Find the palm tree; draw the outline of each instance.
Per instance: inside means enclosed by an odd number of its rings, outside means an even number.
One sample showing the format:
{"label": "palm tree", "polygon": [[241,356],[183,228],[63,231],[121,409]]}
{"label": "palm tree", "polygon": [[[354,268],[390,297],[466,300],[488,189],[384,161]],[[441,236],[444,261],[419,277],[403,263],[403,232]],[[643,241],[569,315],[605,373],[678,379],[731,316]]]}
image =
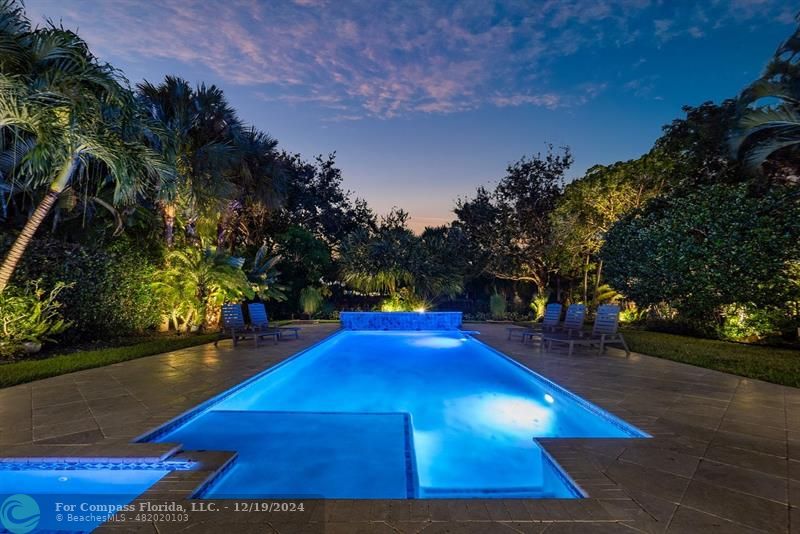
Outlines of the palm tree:
{"label": "palm tree", "polygon": [[225,301],[238,300],[243,297],[252,298],[254,294],[246,275],[242,268],[244,261],[239,258],[232,257],[212,247],[200,248],[191,246],[184,249],[174,249],[167,254],[167,268],[159,273],[154,283],[154,287],[171,308],[170,317],[177,328],[178,317],[187,327],[191,325],[203,326],[212,323],[219,308]]}
{"label": "palm tree", "polygon": [[765,161],[781,150],[791,147],[800,147],[800,62],[800,26],[778,49],[761,77],[743,92],[739,99],[740,115],[737,129],[731,134],[731,147],[735,156],[743,161],[748,168],[760,170]]}
{"label": "palm tree", "polygon": [[228,201],[235,198],[236,188],[231,178],[234,167],[238,164],[239,156],[235,141],[242,129],[241,122],[227,102],[222,91],[218,87],[201,85],[194,89],[183,79],[168,75],[160,85],[154,85],[146,81],[137,85],[140,101],[159,128],[150,133],[151,143],[175,166],[177,177],[174,189],[166,189],[160,192],[159,199],[165,226],[165,242],[169,247],[173,244],[175,220],[179,213],[187,216],[190,221],[196,221],[201,215],[223,211]]}
{"label": "palm tree", "polygon": [[47,186],[47,192],[26,223],[0,266],[0,293],[4,290],[33,236],[60,196],[76,179],[86,176],[101,166],[114,183],[113,203],[120,204],[130,202],[143,192],[149,183],[170,180],[170,170],[152,150],[139,140],[140,122],[137,107],[123,77],[109,65],[101,63],[91,54],[85,42],[74,33],[52,25],[39,29],[32,29],[19,4],[11,0],[0,0],[0,129],[7,138],[34,139],[36,143],[26,151],[10,180],[31,188]]}
{"label": "palm tree", "polygon": [[262,245],[258,250],[255,255],[250,269],[247,273],[247,277],[255,294],[263,301],[273,301],[282,302],[287,300],[286,292],[287,287],[279,282],[280,273],[275,266],[283,259],[280,255],[270,256],[270,248],[266,245]]}
{"label": "palm tree", "polygon": [[273,211],[279,207],[286,195],[287,173],[280,155],[277,150],[277,140],[251,126],[240,131],[234,140],[238,158],[232,169],[230,179],[236,188],[236,199],[228,201],[217,222],[217,246],[221,248],[226,246],[232,254],[239,240],[241,245],[257,245],[263,241],[262,229],[268,224],[268,220]]}

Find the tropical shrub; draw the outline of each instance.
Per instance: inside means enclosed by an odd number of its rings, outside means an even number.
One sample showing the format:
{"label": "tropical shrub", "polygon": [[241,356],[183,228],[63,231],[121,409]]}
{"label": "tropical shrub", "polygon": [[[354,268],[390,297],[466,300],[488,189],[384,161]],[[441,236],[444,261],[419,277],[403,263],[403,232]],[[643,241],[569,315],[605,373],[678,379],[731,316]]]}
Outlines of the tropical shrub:
{"label": "tropical shrub", "polygon": [[151,289],[151,285],[158,258],[147,255],[136,242],[119,237],[109,246],[84,246],[53,239],[35,239],[23,258],[14,278],[18,286],[26,280],[42,279],[42,287],[54,287],[59,282],[64,282],[65,286],[58,299],[63,305],[62,314],[71,327],[58,336],[61,341],[88,340],[134,334],[157,327],[161,320],[161,303]]}
{"label": "tropical shrub", "polygon": [[308,317],[309,319],[319,311],[324,301],[321,291],[315,287],[309,286],[301,290],[299,299],[299,303],[302,310]]}
{"label": "tropical shrub", "polygon": [[544,292],[540,292],[531,300],[530,307],[533,312],[534,316],[534,320],[537,321],[543,318],[545,314],[546,309],[549,299],[549,292],[545,291]]}
{"label": "tropical shrub", "polygon": [[255,256],[251,268],[247,273],[247,277],[251,284],[251,288],[262,301],[274,301],[281,302],[285,301],[287,297],[285,292],[287,288],[283,284],[279,283],[280,272],[276,270],[276,265],[282,260],[281,256],[269,256],[269,248],[265,245],[260,247]]}
{"label": "tropical shrub", "polygon": [[621,294],[607,284],[603,284],[594,289],[592,296],[592,307],[595,308],[601,305],[606,304],[614,303],[618,301],[622,298]]}
{"label": "tropical shrub", "polygon": [[782,315],[781,310],[771,309],[760,309],[749,305],[733,304],[723,308],[721,322],[717,331],[720,338],[725,340],[749,342],[758,341],[770,335],[779,334]]}
{"label": "tropical shrub", "polygon": [[489,300],[489,306],[491,315],[493,319],[501,320],[505,318],[506,314],[506,299],[504,295],[498,293],[494,293]]}
{"label": "tropical shrub", "polygon": [[224,302],[253,298],[255,294],[242,268],[244,261],[240,258],[234,258],[212,247],[201,248],[189,247],[170,251],[166,258],[166,267],[156,273],[152,286],[165,304],[164,312],[177,331],[182,327],[187,330],[197,327],[212,327],[217,324],[219,317],[219,309]]}
{"label": "tropical shrub", "polygon": [[415,294],[407,288],[403,288],[392,294],[389,298],[382,301],[380,307],[381,311],[394,312],[423,311],[432,307],[429,302]]}
{"label": "tropical shrub", "polygon": [[630,303],[622,308],[621,307],[619,319],[620,323],[631,324],[638,323],[645,319],[648,311],[637,308],[635,304]]}
{"label": "tropical shrub", "polygon": [[743,288],[752,288],[747,296],[754,307],[784,306],[788,300],[792,300],[789,267],[800,254],[800,206],[789,188],[776,187],[756,194],[745,184],[731,186],[721,185],[709,186],[660,199],[620,221],[607,235],[602,255],[606,265],[606,275],[611,285],[643,307],[664,302],[676,309],[684,320],[709,323],[719,317],[723,307],[741,302]]}
{"label": "tropical shrub", "polygon": [[10,287],[0,295],[0,359],[11,358],[25,351],[23,344],[27,342],[38,344],[49,341],[54,341],[53,337],[61,333],[69,327],[70,323],[64,320],[62,314],[62,304],[56,299],[66,286],[63,282],[59,282],[49,291],[42,289],[40,280],[26,284],[22,289]]}

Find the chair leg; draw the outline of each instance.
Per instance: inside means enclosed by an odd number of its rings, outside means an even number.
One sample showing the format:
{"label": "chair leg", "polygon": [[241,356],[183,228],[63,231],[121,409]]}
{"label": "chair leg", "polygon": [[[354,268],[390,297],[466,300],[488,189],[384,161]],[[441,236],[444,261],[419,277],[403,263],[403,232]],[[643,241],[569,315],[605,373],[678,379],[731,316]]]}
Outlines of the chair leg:
{"label": "chair leg", "polygon": [[601,334],[601,336],[599,346],[599,355],[603,355],[604,354],[605,346],[605,334]]}
{"label": "chair leg", "polygon": [[568,357],[571,357],[573,353],[574,345],[574,341],[570,339],[569,344],[568,353]]}
{"label": "chair leg", "polygon": [[627,359],[630,355],[630,351],[628,346],[624,338],[621,334],[618,334],[619,339],[621,342],[624,348],[626,355]]}

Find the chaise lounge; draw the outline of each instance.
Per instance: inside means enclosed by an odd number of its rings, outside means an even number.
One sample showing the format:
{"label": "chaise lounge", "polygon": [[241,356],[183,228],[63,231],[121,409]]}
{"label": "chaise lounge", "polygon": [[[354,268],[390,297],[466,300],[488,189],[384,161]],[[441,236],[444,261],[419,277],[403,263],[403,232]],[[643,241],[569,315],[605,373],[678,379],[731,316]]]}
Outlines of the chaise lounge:
{"label": "chaise lounge", "polygon": [[523,342],[529,339],[531,341],[538,340],[541,348],[543,344],[543,337],[548,333],[552,334],[561,332],[568,337],[575,335],[581,335],[586,311],[585,305],[581,304],[572,304],[568,307],[563,324],[557,323],[546,330],[526,332],[523,336]]}
{"label": "chaise lounge", "polygon": [[554,344],[564,344],[568,346],[568,356],[572,355],[575,345],[599,346],[599,354],[603,354],[606,347],[611,344],[621,345],[625,349],[626,357],[630,355],[630,351],[622,335],[618,331],[620,308],[615,305],[603,305],[598,308],[592,332],[589,336],[574,337],[568,334],[545,334],[539,350],[551,349]]}
{"label": "chaise lounge", "polygon": [[244,318],[241,305],[237,304],[226,304],[222,306],[221,320],[222,318],[222,327],[220,336],[214,343],[215,347],[225,336],[230,336],[235,347],[240,340],[253,339],[256,347],[258,347],[260,339],[267,337],[272,337],[277,344],[280,335],[278,331],[263,331],[246,324]]}
{"label": "chaise lounge", "polygon": [[291,335],[295,338],[299,338],[299,327],[274,327],[270,326],[265,306],[262,302],[248,303],[248,311],[250,319],[250,323],[253,328],[261,332],[277,332],[279,338],[283,338],[284,336]]}
{"label": "chaise lounge", "polygon": [[551,303],[546,306],[542,323],[527,327],[507,327],[509,341],[514,335],[519,335],[522,342],[526,342],[526,336],[531,333],[540,333],[544,331],[550,331],[556,329],[559,325],[562,308],[561,303]]}

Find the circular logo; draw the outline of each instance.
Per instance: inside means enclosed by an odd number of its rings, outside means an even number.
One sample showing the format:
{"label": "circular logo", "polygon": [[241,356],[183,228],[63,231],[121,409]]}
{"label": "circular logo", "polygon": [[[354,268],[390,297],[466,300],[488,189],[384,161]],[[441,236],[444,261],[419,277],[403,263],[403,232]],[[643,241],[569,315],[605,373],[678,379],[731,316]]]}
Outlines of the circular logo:
{"label": "circular logo", "polygon": [[36,501],[30,496],[23,494],[14,494],[5,499],[0,507],[0,522],[4,528],[13,534],[26,534],[32,531],[38,525],[40,518],[40,509]]}

